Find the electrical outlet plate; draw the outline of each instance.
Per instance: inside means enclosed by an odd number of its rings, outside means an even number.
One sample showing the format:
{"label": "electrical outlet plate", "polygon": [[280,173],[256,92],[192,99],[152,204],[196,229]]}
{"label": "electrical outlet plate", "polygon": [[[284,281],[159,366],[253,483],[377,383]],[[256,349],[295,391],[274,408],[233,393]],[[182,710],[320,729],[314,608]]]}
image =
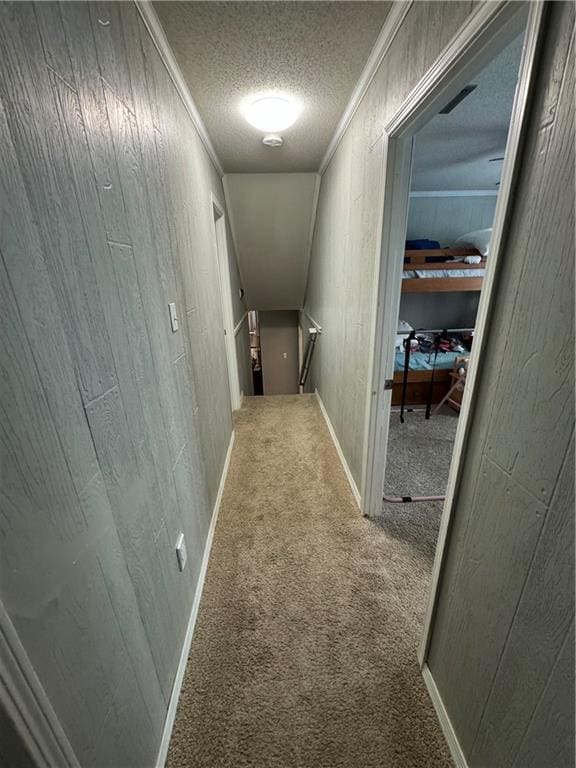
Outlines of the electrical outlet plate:
{"label": "electrical outlet plate", "polygon": [[180,532],[176,545],[176,553],[178,561],[179,570],[183,571],[187,561],[187,553],[185,539],[184,534]]}

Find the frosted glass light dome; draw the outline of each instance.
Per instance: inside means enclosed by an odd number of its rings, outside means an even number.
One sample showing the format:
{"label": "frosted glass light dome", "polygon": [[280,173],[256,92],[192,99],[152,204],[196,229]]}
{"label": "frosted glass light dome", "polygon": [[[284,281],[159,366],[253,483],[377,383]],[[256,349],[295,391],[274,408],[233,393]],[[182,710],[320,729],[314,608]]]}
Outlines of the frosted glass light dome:
{"label": "frosted glass light dome", "polygon": [[257,129],[267,133],[276,133],[284,130],[292,125],[298,117],[298,108],[291,102],[287,99],[281,97],[271,96],[259,98],[252,102],[247,108],[245,114],[246,120]]}

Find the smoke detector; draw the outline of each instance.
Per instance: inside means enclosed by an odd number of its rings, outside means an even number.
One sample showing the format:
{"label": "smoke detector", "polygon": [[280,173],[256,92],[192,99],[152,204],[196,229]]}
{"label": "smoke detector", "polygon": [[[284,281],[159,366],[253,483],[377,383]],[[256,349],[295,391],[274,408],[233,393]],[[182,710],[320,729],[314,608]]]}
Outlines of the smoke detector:
{"label": "smoke detector", "polygon": [[263,137],[262,141],[264,145],[271,147],[279,147],[283,145],[283,140],[281,136],[275,134],[271,134]]}

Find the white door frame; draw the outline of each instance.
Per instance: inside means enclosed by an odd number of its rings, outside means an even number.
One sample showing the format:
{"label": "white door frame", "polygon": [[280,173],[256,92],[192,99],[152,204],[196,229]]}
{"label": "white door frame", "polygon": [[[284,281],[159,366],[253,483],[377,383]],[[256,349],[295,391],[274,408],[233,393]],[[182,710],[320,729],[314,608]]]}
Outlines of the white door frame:
{"label": "white door frame", "polygon": [[0,704],[34,763],[39,768],[52,768],[57,765],[63,768],[80,768],[80,764],[44,689],[23,646],[5,607],[0,600]]}
{"label": "white door frame", "polygon": [[498,2],[484,3],[459,32],[384,129],[384,164],[382,198],[382,236],[377,255],[377,286],[374,304],[370,386],[367,395],[367,423],[362,482],[362,511],[367,517],[381,514],[391,398],[391,391],[384,388],[386,379],[394,375],[394,348],[401,293],[401,276],[407,223],[412,137],[422,127],[521,31],[522,25],[526,27],[524,43],[492,233],[490,253],[479,306],[474,345],[459,419],[438,540],[423,634],[418,654],[421,667],[425,665],[448,533],[464,463],[464,449],[467,442],[478,382],[477,374],[485,348],[486,332],[495,295],[495,279],[498,271],[506,222],[511,206],[511,193],[514,187],[535,61],[541,35],[544,6],[542,2]]}
{"label": "white door frame", "polygon": [[218,271],[222,312],[225,340],[231,407],[233,411],[238,410],[241,406],[241,398],[235,337],[235,331],[228,255],[226,225],[225,208],[211,192],[211,211],[213,222],[213,229],[214,249]]}

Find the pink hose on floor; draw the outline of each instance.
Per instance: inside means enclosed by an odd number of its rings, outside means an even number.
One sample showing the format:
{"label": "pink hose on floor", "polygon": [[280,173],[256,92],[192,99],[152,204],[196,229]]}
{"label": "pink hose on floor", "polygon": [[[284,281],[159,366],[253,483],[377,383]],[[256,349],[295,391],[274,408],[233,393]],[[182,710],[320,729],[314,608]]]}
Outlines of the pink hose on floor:
{"label": "pink hose on floor", "polygon": [[443,495],[415,496],[393,496],[383,495],[383,501],[387,503],[405,503],[420,502],[443,501],[447,498]]}

